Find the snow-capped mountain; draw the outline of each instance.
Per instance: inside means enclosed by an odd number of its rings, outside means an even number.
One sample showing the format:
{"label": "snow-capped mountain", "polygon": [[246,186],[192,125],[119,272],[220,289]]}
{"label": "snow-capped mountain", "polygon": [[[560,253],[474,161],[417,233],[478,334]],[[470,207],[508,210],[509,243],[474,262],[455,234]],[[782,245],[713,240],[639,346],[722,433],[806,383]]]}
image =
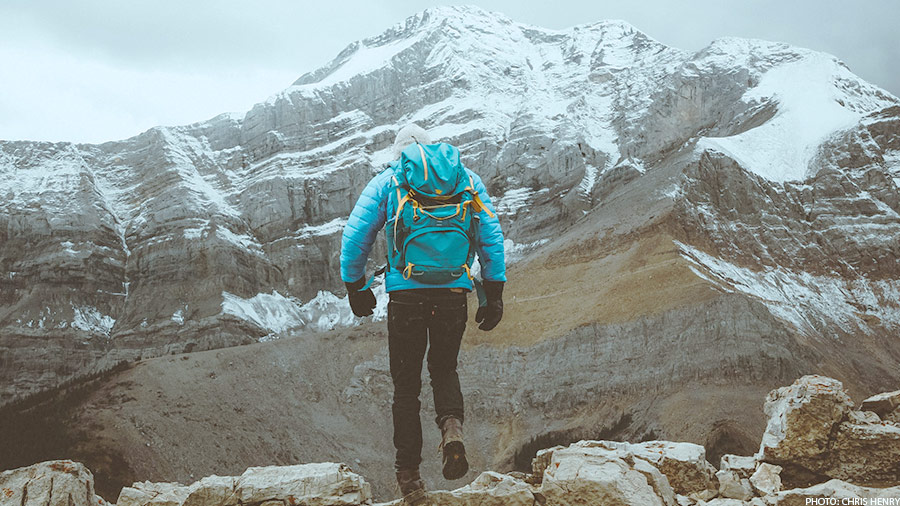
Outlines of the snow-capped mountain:
{"label": "snow-capped mountain", "polygon": [[[225,114],[193,125],[155,128],[129,139],[97,145],[4,141],[0,145],[0,402],[127,359],[222,347],[280,337],[290,332],[355,324],[343,296],[338,265],[340,230],[364,184],[387,162],[395,131],[413,121],[462,149],[465,164],[482,175],[503,222],[509,252],[518,260],[511,270],[509,318],[490,339],[525,345],[567,335],[587,325],[622,324],[724,298],[748,303],[796,341],[796,359],[811,341],[858,348],[846,358],[875,354],[873,374],[898,364],[900,316],[900,100],[859,78],[831,55],[764,41],[721,38],[695,54],[667,47],[621,21],[605,21],[558,31],[529,26],[471,6],[427,9],[376,37],[351,44],[330,63],[243,114]],[[641,277],[657,259],[672,268],[654,279]],[[577,286],[579,302],[558,297]]]}

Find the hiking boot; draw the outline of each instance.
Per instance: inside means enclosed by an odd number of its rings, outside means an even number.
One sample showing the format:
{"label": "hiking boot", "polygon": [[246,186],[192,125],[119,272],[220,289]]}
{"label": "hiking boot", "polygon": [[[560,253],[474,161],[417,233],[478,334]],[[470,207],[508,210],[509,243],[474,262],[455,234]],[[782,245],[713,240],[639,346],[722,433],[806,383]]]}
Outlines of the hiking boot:
{"label": "hiking boot", "polygon": [[396,471],[396,476],[402,498],[401,504],[411,506],[420,506],[425,504],[425,495],[424,484],[422,480],[418,469],[402,469]]}
{"label": "hiking boot", "polygon": [[442,421],[441,426],[442,440],[440,447],[442,454],[442,473],[445,479],[450,480],[455,480],[463,477],[468,471],[468,464],[465,453],[462,434],[462,421],[455,417],[447,417]]}

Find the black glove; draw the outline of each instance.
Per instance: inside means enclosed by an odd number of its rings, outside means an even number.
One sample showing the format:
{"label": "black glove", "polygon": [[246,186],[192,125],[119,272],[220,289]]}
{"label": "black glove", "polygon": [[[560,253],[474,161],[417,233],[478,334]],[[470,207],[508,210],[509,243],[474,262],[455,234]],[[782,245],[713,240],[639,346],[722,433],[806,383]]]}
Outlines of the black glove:
{"label": "black glove", "polygon": [[365,276],[352,283],[345,283],[348,293],[349,302],[352,311],[355,316],[360,317],[372,315],[376,304],[376,299],[370,287],[362,291],[359,290],[364,287],[366,283]]}
{"label": "black glove", "polygon": [[503,310],[502,291],[503,293],[504,282],[500,281],[483,281],[484,292],[487,300],[487,304],[478,308],[475,317],[476,322],[481,323],[478,328],[485,331],[489,331],[495,328],[502,318]]}

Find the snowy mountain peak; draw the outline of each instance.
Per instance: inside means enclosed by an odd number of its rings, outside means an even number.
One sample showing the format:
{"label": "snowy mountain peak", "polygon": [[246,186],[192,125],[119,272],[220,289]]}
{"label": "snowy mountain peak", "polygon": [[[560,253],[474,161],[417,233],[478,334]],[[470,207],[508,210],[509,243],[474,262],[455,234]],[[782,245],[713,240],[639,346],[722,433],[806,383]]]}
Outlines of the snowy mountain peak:
{"label": "snowy mountain peak", "polygon": [[463,5],[461,6],[437,6],[426,9],[389,28],[379,35],[353,42],[340,52],[334,60],[325,66],[300,77],[293,85],[316,84],[329,84],[357,75],[363,61],[369,66],[383,62],[427,35],[447,35],[453,37],[469,29],[484,29],[495,23],[510,25],[514,22],[502,14],[490,12],[476,6]]}
{"label": "snowy mountain peak", "polygon": [[421,19],[423,23],[430,22],[442,25],[450,23],[455,23],[466,24],[472,26],[482,25],[486,23],[500,22],[507,24],[516,24],[513,20],[500,12],[490,11],[475,5],[445,5],[429,7],[409,19]]}
{"label": "snowy mountain peak", "polygon": [[[516,22],[502,14],[488,11],[476,6],[440,6],[426,9],[393,26],[377,36],[353,42],[337,55],[333,61],[321,68],[303,75],[294,82],[294,86],[313,85],[317,88],[329,86],[386,66],[396,57],[419,43],[425,44],[421,52],[434,56],[428,60],[449,63],[452,58],[460,58],[468,62],[475,60],[487,63],[494,59],[499,67],[503,62],[521,60],[533,51],[546,56],[552,48],[539,46],[552,46],[572,39],[579,47],[570,46],[569,51],[576,49],[588,56],[594,53],[627,52],[638,53],[659,52],[669,48],[651,38],[627,22],[620,20],[607,20],[579,25],[563,30],[553,30]],[[635,59],[614,61],[623,65]],[[602,58],[593,63],[603,63]]]}

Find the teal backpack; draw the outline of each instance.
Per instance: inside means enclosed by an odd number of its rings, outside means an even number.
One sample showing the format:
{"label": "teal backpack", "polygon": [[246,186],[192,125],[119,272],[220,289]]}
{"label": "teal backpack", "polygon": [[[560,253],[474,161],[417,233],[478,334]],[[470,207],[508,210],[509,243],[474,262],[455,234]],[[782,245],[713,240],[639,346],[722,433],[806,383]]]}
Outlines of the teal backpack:
{"label": "teal backpack", "polygon": [[474,215],[483,210],[493,217],[474,189],[474,182],[461,163],[458,149],[446,143],[424,145],[416,142],[403,149],[398,165],[394,165],[393,183],[395,187],[391,197],[394,201],[395,215],[388,220],[386,229],[389,268],[401,271],[404,278],[427,284],[447,284],[466,274],[472,280],[470,269],[475,255],[475,230]]}

